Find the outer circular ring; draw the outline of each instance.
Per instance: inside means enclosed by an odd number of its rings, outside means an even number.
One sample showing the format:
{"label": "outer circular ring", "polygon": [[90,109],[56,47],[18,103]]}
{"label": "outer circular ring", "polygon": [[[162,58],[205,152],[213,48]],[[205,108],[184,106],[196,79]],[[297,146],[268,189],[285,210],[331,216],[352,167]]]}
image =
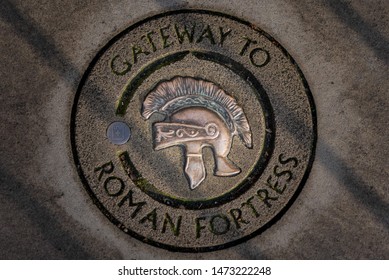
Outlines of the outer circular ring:
{"label": "outer circular ring", "polygon": [[[115,225],[128,234],[141,241],[160,248],[178,252],[190,252],[194,253],[201,252],[206,252],[228,248],[246,241],[264,231],[280,219],[293,203],[301,191],[309,175],[314,160],[317,138],[317,125],[316,110],[313,98],[307,82],[302,72],[290,54],[272,37],[259,28],[254,26],[250,23],[236,17],[213,11],[193,9],[185,9],[158,14],[144,19],[125,29],[109,41],[97,54],[89,65],[82,78],[79,85],[75,96],[71,114],[70,129],[70,138],[74,160],[79,176],[86,190],[96,205],[110,220]],[[238,239],[220,245],[192,248],[175,246],[166,244],[145,238],[132,230],[127,228],[109,212],[97,198],[89,185],[84,172],[81,167],[76,146],[75,129],[74,125],[76,121],[77,107],[83,85],[93,67],[97,62],[103,53],[116,42],[125,34],[150,20],[176,14],[184,14],[186,13],[196,13],[213,15],[230,19],[247,26],[264,36],[276,46],[287,57],[298,73],[304,86],[306,95],[308,99],[311,111],[313,140],[310,148],[311,150],[306,170],[295,192],[286,204],[271,220],[255,231]]]}

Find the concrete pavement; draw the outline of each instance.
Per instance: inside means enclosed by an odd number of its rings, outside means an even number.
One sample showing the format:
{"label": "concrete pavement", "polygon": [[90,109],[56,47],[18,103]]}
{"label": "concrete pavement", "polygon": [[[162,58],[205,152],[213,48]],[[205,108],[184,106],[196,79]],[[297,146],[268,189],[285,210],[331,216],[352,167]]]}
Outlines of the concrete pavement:
{"label": "concrete pavement", "polygon": [[[389,5],[387,1],[323,1],[300,0],[296,1],[171,1],[17,1],[3,0],[0,5],[1,140],[0,159],[0,259],[9,259],[385,259],[389,259],[388,126]],[[132,24],[146,17],[166,11],[183,8],[206,9],[226,13],[248,21],[261,28],[276,39],[293,57],[305,75],[315,101],[317,113],[318,136],[315,159],[307,182],[294,203],[281,219],[261,234],[239,245],[220,251],[194,254],[170,252],[141,242],[125,234],[113,225],[96,207],[83,187],[76,170],[72,156],[70,140],[70,116],[76,90],[84,72],[98,51],[114,36]]]}

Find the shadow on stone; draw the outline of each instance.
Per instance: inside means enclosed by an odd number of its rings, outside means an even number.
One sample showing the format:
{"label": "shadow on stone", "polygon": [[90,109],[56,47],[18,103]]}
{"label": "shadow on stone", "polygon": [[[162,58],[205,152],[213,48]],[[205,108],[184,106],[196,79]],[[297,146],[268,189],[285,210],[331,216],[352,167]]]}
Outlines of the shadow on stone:
{"label": "shadow on stone", "polygon": [[357,33],[358,33],[362,40],[373,50],[377,57],[381,59],[385,64],[389,64],[389,43],[383,35],[375,28],[365,20],[363,18],[357,11],[351,7],[351,5],[342,0],[327,0],[323,3],[327,4],[332,13],[336,15],[340,21],[346,25],[351,29]]}
{"label": "shadow on stone", "polygon": [[[98,256],[109,259],[120,258],[120,254],[106,249],[99,241],[85,234],[86,230],[81,228],[68,218],[67,215],[57,208],[56,213],[46,207],[45,204],[50,205],[55,209],[55,200],[61,196],[53,194],[50,198],[44,197],[45,201],[40,200],[40,196],[37,186],[23,184],[13,177],[0,170],[0,183],[2,187],[2,191],[1,196],[6,197],[6,208],[1,211],[8,214],[1,214],[6,223],[1,225],[2,239],[6,236],[10,239],[5,244],[18,244],[17,248],[9,247],[1,248],[0,259],[94,259]],[[12,209],[16,207],[19,211],[16,213],[10,213],[8,208]],[[49,252],[44,250],[48,245],[54,249]],[[23,222],[24,217],[29,220]],[[89,250],[94,247],[96,250]]]}

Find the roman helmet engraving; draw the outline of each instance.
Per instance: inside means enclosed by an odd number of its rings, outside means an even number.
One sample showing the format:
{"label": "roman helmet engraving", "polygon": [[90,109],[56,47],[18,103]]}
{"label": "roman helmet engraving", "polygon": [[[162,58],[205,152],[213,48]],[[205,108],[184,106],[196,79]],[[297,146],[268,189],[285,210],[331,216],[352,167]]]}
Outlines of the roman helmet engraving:
{"label": "roman helmet engraving", "polygon": [[164,121],[153,124],[153,143],[155,151],[178,145],[184,147],[186,161],[184,170],[191,189],[198,187],[206,177],[206,172],[203,159],[202,149],[207,146],[212,149],[215,161],[214,176],[234,176],[241,172],[240,168],[228,158],[234,136],[237,134],[247,148],[252,148],[252,136],[249,124],[243,111],[234,98],[230,96],[221,88],[211,82],[190,77],[175,77],[170,80],[159,83],[152,91],[148,93],[143,103],[142,116],[148,120],[152,114],[157,112],[166,115]]}

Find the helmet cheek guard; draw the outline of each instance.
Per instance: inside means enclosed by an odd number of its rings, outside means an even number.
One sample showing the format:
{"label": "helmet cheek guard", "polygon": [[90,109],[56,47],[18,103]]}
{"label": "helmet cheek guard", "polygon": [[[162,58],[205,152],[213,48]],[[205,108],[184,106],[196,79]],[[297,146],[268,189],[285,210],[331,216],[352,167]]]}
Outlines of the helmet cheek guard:
{"label": "helmet cheek guard", "polygon": [[206,177],[206,173],[202,151],[203,147],[211,147],[215,161],[214,176],[233,176],[239,174],[241,170],[228,157],[234,136],[238,135],[248,148],[252,147],[252,138],[249,125],[242,109],[237,105],[236,101],[213,83],[188,77],[176,77],[169,81],[162,82],[145,97],[142,109],[142,116],[147,120],[153,113],[158,112],[166,115],[165,122],[153,123],[153,141],[155,151],[178,145],[184,148],[186,161],[184,170],[191,189],[194,189],[201,184]]}

